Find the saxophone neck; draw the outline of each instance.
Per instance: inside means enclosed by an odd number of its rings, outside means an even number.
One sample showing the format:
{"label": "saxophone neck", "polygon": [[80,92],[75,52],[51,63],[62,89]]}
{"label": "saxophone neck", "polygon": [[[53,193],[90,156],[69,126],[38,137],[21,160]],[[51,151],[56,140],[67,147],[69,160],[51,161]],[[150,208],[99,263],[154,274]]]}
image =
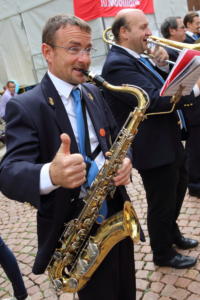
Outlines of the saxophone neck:
{"label": "saxophone neck", "polygon": [[98,86],[102,86],[107,89],[116,92],[127,93],[131,94],[136,97],[137,101],[137,108],[142,110],[146,110],[149,105],[149,97],[147,93],[144,90],[137,86],[133,85],[123,84],[119,86],[113,85],[107,82],[102,76],[94,74],[91,72],[82,70],[82,71],[88,78],[90,80],[96,84]]}

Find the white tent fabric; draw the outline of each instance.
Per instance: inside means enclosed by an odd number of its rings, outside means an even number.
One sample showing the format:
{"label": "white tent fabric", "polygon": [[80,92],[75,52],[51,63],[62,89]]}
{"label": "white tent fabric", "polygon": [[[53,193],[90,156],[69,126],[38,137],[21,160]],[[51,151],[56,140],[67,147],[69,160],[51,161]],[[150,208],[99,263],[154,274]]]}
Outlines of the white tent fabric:
{"label": "white tent fabric", "polygon": [[40,6],[48,2],[53,1],[51,0],[25,0],[27,1],[21,0],[0,0],[0,5],[1,9],[0,16],[0,21],[7,18],[17,15],[28,10],[30,10],[35,7]]}
{"label": "white tent fabric", "polygon": [[21,84],[26,85],[32,84],[35,81],[33,75],[31,58],[31,54],[28,43],[22,23],[19,14],[7,19],[0,21],[1,34],[0,45],[1,64],[0,71],[0,80],[3,86],[7,80],[15,80]]}
{"label": "white tent fabric", "polygon": [[[15,80],[21,85],[31,85],[40,81],[47,67],[46,63],[41,54],[41,32],[44,24],[50,16],[60,13],[65,13],[74,14],[73,0],[0,0],[0,26],[1,30],[0,51],[0,91],[7,80]],[[155,15],[147,15],[152,33],[159,36],[159,27],[164,18],[173,15],[177,15],[184,16],[187,11],[187,0],[154,0]],[[89,22],[93,31],[93,39],[94,47],[98,50],[93,58],[93,62],[91,68],[94,72],[100,73],[107,51],[108,47],[102,40],[102,31],[112,23],[113,18],[99,18]]]}

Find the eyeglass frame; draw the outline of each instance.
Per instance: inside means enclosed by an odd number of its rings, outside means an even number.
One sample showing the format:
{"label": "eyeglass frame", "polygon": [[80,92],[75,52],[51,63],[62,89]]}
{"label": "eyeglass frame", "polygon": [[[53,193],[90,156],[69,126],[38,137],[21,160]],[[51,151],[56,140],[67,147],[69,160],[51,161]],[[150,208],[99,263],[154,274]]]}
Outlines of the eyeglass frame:
{"label": "eyeglass frame", "polygon": [[[93,54],[91,52],[95,53],[97,50],[97,49],[93,47],[83,48],[82,48],[78,46],[68,47],[55,45],[53,44],[47,44],[50,46],[54,48],[61,48],[65,49],[68,54],[77,55],[77,56],[81,54],[81,55],[85,54],[89,56]],[[70,53],[70,49],[72,50],[73,48],[80,49],[76,52],[78,53]]]}

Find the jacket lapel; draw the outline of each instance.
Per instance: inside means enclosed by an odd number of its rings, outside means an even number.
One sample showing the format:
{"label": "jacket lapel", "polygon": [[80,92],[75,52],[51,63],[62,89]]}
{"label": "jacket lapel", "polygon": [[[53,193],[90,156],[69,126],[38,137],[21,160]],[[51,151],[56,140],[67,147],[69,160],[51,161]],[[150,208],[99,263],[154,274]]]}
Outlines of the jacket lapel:
{"label": "jacket lapel", "polygon": [[65,108],[59,95],[48,75],[49,74],[46,74],[43,79],[41,83],[42,88],[45,98],[45,99],[50,107],[52,108],[55,119],[55,121],[61,133],[66,133],[70,136],[71,140],[71,152],[79,152],[75,137],[72,128],[70,121],[66,112]]}
{"label": "jacket lapel", "polygon": [[160,81],[153,71],[146,65],[141,61],[129,53],[129,52],[122,48],[116,46],[112,46],[112,51],[121,53],[125,54],[125,55],[130,57],[134,62],[135,63],[137,64],[140,69],[145,68],[145,70],[149,70],[148,71],[155,79]]}
{"label": "jacket lapel", "polygon": [[105,125],[102,121],[102,112],[100,108],[97,104],[97,100],[96,102],[95,99],[97,96],[98,95],[93,94],[89,89],[84,86],[82,86],[82,89],[83,97],[85,101],[86,107],[95,130],[96,135],[98,139],[100,146],[104,154],[107,150],[108,152],[108,146],[106,140],[106,135],[102,134],[100,133],[105,130],[104,125]]}

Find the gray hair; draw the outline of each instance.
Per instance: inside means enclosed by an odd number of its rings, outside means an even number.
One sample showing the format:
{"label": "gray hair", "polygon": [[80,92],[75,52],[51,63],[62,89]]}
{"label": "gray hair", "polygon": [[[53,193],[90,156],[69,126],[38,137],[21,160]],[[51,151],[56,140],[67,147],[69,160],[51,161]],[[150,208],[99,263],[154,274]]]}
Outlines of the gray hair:
{"label": "gray hair", "polygon": [[172,16],[174,17],[169,17],[165,19],[163,23],[161,25],[161,32],[164,38],[170,38],[170,29],[177,29],[178,25],[177,23],[177,19],[181,19],[182,18],[178,16],[176,17]]}

